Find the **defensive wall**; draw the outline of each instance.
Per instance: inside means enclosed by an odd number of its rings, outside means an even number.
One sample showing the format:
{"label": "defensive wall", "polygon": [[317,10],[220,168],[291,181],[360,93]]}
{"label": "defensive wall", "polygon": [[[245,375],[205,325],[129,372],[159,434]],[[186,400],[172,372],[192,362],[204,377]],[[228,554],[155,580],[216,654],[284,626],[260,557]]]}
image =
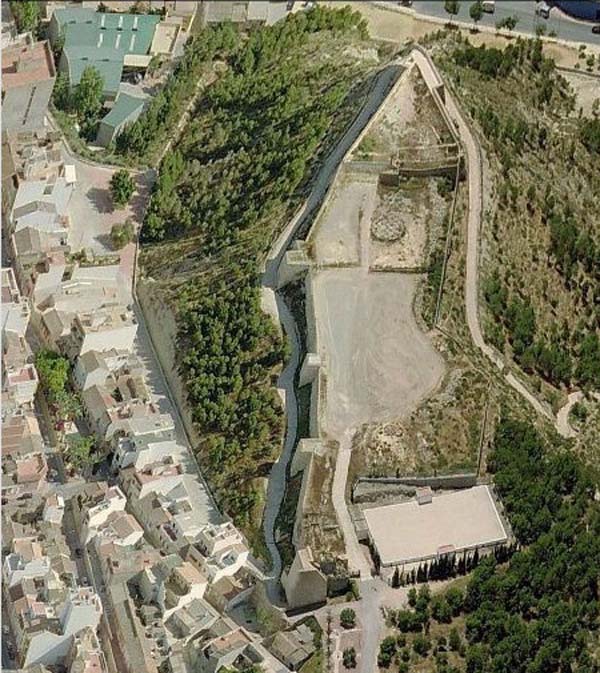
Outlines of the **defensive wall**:
{"label": "defensive wall", "polygon": [[[308,253],[310,242],[323,215],[335,195],[335,186],[345,171],[357,169],[368,173],[377,172],[384,183],[396,184],[402,174],[424,176],[445,174],[456,175],[457,168],[461,173],[464,168],[460,138],[445,108],[445,93],[443,81],[437,79],[434,83],[423,77],[429,91],[458,149],[458,156],[455,162],[443,161],[431,165],[395,167],[389,162],[366,162],[350,158],[374,125],[378,123],[389,100],[395,96],[402,85],[404,76],[408,76],[410,68],[403,68],[379,107],[358,135],[341,160],[331,180],[329,189],[312,215],[309,226],[284,254],[277,273],[277,286],[279,290],[290,282],[303,280],[305,293],[306,329],[306,355],[301,367],[299,379],[300,385],[311,384],[309,420],[310,443],[303,446],[302,457],[293,456],[292,473],[304,470],[294,526],[293,541],[296,546],[302,545],[302,534],[303,504],[308,494],[312,470],[312,458],[324,450],[323,442],[315,441],[321,439],[321,422],[326,402],[326,380],[321,361],[313,294],[313,280],[317,270]],[[428,485],[440,488],[451,483],[463,488],[476,481],[476,476],[470,475],[422,478],[415,477],[403,482],[408,486]]]}

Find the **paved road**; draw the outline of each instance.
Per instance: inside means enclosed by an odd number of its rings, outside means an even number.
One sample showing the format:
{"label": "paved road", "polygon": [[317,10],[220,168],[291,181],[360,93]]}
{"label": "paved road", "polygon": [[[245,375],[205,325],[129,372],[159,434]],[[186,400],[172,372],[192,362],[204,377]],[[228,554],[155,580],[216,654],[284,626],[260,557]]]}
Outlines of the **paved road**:
{"label": "paved road", "polygon": [[300,210],[276,240],[266,260],[262,283],[264,309],[270,313],[275,321],[282,324],[291,345],[291,357],[279,379],[278,385],[285,393],[287,422],[286,435],[281,456],[272,469],[268,486],[263,525],[267,547],[271,556],[271,569],[267,586],[269,598],[275,603],[279,600],[279,578],[282,568],[281,558],[275,542],[275,523],[285,491],[287,470],[296,442],[297,428],[297,405],[294,386],[294,376],[299,364],[299,343],[295,322],[277,289],[278,283],[278,270],[284,255],[300,230],[314,214],[324,198],[340,163],[362,130],[381,105],[402,70],[399,65],[390,65],[383,69],[376,78],[366,101],[355,119],[332,151],[325,159],[314,180],[309,196]]}
{"label": "paved road", "polygon": [[[555,32],[558,39],[580,43],[584,42],[600,46],[600,35],[596,35],[591,32],[591,24],[572,20],[567,17],[555,8],[551,10],[550,19],[543,19],[535,14],[536,1],[531,0],[497,0],[495,14],[483,14],[480,25],[495,28],[496,22],[510,16],[516,16],[518,21],[515,31],[532,35],[536,35],[536,27],[543,26],[548,34],[551,30]],[[443,2],[432,0],[414,0],[412,7],[417,14],[441,18],[446,20],[450,17],[445,11]],[[473,2],[464,0],[460,4],[460,8],[456,20],[472,25],[472,21],[469,15],[469,9]]]}

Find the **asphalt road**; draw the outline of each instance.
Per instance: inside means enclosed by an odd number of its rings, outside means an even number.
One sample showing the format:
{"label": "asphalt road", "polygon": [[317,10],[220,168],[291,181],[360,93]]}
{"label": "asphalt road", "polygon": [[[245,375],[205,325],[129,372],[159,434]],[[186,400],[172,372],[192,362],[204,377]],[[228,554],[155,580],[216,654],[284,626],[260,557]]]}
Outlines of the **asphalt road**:
{"label": "asphalt road", "polygon": [[[535,14],[536,2],[532,0],[496,0],[496,8],[494,14],[484,14],[480,24],[494,28],[497,21],[512,15],[519,19],[515,30],[519,32],[535,35],[537,26],[545,26],[546,34],[553,30],[557,38],[580,43],[584,42],[600,46],[600,35],[591,33],[591,23],[585,23],[569,19],[555,8],[551,10],[549,19],[543,19]],[[416,13],[446,19],[450,18],[444,8],[444,2],[432,0],[414,0],[412,7]],[[469,13],[469,9],[474,2],[462,0],[456,20],[468,23],[472,23]]]}

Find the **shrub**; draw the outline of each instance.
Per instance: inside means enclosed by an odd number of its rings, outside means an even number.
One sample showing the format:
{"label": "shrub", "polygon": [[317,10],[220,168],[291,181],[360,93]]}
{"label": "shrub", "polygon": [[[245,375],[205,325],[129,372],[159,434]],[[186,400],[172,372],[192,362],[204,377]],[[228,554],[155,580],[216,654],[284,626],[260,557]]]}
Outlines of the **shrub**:
{"label": "shrub", "polygon": [[135,190],[135,184],[129,172],[123,168],[114,173],[110,181],[110,189],[113,202],[116,207],[121,208],[125,206],[129,201]]}
{"label": "shrub", "polygon": [[116,223],[111,229],[111,243],[115,249],[120,249],[130,242],[134,240],[135,233],[132,221],[128,218],[124,223]]}
{"label": "shrub", "polygon": [[355,627],[356,623],[356,615],[355,611],[351,608],[344,608],[340,614],[340,622],[341,626],[345,629],[351,629]]}

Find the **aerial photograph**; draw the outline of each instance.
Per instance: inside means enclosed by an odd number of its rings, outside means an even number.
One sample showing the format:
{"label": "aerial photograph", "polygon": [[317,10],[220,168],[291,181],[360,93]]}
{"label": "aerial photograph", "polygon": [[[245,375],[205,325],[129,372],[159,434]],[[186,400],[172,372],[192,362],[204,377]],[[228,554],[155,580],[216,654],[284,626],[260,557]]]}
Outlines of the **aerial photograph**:
{"label": "aerial photograph", "polygon": [[1,672],[36,673],[600,673],[600,0],[1,0],[1,151]]}

